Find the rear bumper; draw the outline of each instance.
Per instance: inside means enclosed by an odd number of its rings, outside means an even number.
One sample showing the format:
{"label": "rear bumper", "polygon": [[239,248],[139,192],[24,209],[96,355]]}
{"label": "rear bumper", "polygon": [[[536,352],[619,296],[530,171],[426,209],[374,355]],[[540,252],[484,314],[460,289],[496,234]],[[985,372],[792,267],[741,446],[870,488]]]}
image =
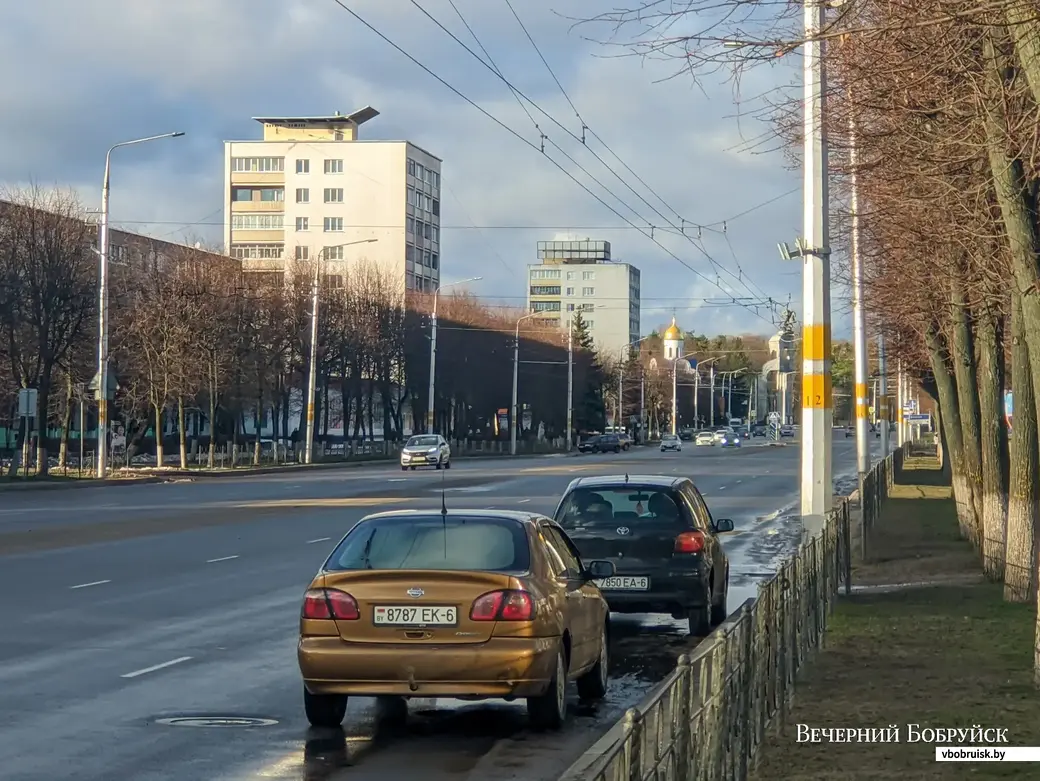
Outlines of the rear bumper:
{"label": "rear bumper", "polygon": [[[706,593],[707,574],[700,568],[694,570],[665,572],[657,575],[649,573],[650,583],[650,591],[602,591],[611,612],[626,613],[684,612],[689,609],[703,606],[707,604]],[[617,574],[645,575],[645,572],[621,573]]]}
{"label": "rear bumper", "polygon": [[554,670],[559,638],[493,638],[483,643],[430,646],[400,644],[348,643],[337,637],[301,637],[298,644],[298,662],[307,690],[314,694],[334,694],[364,696],[397,695],[424,697],[481,697],[492,698],[537,696],[545,691]]}

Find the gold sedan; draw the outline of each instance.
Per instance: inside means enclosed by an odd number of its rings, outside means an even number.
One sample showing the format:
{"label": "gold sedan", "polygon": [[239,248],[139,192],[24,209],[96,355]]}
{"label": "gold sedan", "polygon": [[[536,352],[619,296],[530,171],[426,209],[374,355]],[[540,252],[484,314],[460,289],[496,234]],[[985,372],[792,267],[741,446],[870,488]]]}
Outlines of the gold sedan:
{"label": "gold sedan", "polygon": [[567,681],[575,681],[581,699],[602,699],[607,689],[609,613],[605,600],[593,581],[614,575],[614,565],[607,561],[582,562],[573,544],[554,521],[536,514],[490,510],[428,513],[401,511],[367,515],[342,539],[313,580],[303,600],[297,658],[303,676],[305,713],[313,726],[335,726],[343,721],[348,696],[446,697],[468,699],[525,698],[533,727],[558,729],[565,719]]}

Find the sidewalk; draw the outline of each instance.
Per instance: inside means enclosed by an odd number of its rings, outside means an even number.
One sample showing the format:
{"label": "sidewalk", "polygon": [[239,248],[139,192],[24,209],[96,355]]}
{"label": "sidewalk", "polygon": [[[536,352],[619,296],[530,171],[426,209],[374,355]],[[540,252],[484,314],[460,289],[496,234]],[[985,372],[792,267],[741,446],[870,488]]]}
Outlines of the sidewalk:
{"label": "sidewalk", "polygon": [[[934,746],[971,745],[971,738],[912,743],[907,724],[917,730],[976,727],[1008,730],[1005,746],[1040,747],[1040,699],[1033,685],[1035,605],[1013,605],[1002,602],[1002,585],[982,582],[978,557],[968,543],[960,540],[951,493],[933,459],[909,459],[870,541],[870,561],[853,569],[854,594],[840,600],[820,654],[805,665],[786,724],[763,742],[752,778],[756,781],[851,781],[1040,778],[1035,763],[937,763]],[[883,729],[898,725],[900,742],[798,742],[798,724],[811,728]]]}

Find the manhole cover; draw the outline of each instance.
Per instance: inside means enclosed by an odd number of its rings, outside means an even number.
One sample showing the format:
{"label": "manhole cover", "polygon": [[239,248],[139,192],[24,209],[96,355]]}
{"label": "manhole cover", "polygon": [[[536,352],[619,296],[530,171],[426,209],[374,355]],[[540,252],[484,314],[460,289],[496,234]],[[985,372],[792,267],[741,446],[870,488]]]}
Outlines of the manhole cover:
{"label": "manhole cover", "polygon": [[272,719],[229,716],[197,716],[195,717],[178,717],[157,719],[157,723],[170,726],[209,728],[247,728],[277,725],[277,721]]}

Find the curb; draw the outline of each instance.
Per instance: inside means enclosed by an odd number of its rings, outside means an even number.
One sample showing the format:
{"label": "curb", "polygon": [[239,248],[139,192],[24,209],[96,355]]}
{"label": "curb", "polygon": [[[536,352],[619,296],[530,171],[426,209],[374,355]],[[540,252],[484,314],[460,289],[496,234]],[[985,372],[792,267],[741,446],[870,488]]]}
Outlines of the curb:
{"label": "curb", "polygon": [[52,482],[44,481],[36,482],[34,478],[20,478],[27,482],[15,483],[0,483],[0,494],[7,492],[18,492],[47,490],[56,491],[136,485],[156,484],[166,482],[163,478],[156,476],[144,476],[110,479],[99,481],[89,478],[71,479],[67,482]]}

